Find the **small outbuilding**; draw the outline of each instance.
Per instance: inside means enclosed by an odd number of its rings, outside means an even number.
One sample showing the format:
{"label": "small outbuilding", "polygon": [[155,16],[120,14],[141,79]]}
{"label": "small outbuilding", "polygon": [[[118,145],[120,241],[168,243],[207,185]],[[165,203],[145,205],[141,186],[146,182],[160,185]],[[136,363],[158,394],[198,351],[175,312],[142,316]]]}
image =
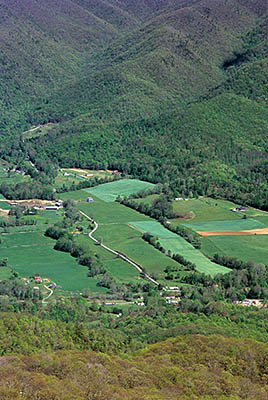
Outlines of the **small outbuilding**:
{"label": "small outbuilding", "polygon": [[90,197],[87,198],[87,202],[91,203],[89,202],[94,202],[94,199]]}

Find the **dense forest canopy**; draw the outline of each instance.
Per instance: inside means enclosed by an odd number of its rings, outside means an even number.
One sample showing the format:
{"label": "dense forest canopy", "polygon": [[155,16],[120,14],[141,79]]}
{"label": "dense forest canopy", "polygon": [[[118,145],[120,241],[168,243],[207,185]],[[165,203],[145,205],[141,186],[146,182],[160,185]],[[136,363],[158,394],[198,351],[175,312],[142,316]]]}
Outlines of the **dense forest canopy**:
{"label": "dense forest canopy", "polygon": [[[166,219],[174,217],[171,201],[175,198],[206,196],[229,199],[237,203],[268,210],[268,115],[267,111],[268,75],[268,3],[264,0],[92,0],[0,0],[0,160],[9,178],[0,182],[0,194],[7,199],[56,199],[65,192],[88,188],[126,176],[160,184],[159,197],[150,205],[134,203],[135,198],[117,198],[119,204],[155,218],[200,250],[201,238],[190,229],[168,226]],[[176,274],[181,284],[179,305],[165,302],[162,285],[155,287],[142,279],[137,283],[116,284],[95,250],[88,254],[88,248],[76,242],[75,231],[84,229],[75,201],[66,200],[62,216],[45,227],[46,240],[55,240],[54,250],[71,255],[80,266],[87,267],[87,277],[95,278],[111,300],[117,292],[127,302],[142,294],[144,307],[106,309],[101,294],[98,302],[90,302],[86,292],[79,296],[55,296],[55,301],[46,303],[42,293],[25,284],[25,280],[10,268],[7,256],[0,259],[1,271],[9,270],[10,276],[0,281],[0,398],[13,400],[163,399],[263,399],[267,397],[268,283],[267,265],[214,253],[213,262],[228,268],[228,273],[212,277],[197,270],[195,265],[178,254],[172,255],[175,266],[165,268],[166,280],[172,280]],[[68,186],[55,184],[59,168],[115,169],[119,175],[74,181]],[[11,207],[0,221],[4,232],[22,227],[32,229],[39,223],[33,207],[27,215],[26,208]],[[153,235],[145,232],[141,237],[159,252],[165,252]],[[242,307],[240,303],[247,299],[259,298],[264,308]],[[95,224],[87,220],[86,235]],[[12,176],[18,172],[23,179]]]}

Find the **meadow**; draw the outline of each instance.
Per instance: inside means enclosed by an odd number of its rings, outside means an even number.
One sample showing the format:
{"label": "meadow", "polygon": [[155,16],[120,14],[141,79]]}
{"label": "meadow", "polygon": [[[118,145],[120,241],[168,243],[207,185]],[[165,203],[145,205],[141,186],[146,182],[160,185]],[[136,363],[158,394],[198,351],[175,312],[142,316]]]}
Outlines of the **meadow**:
{"label": "meadow", "polygon": [[123,197],[127,197],[132,194],[144,190],[155,187],[155,185],[151,183],[134,179],[124,179],[116,181],[109,183],[104,184],[91,188],[83,189],[88,193],[96,196],[102,200],[106,202],[111,202],[115,201],[118,196]]}
{"label": "meadow", "polygon": [[180,200],[172,202],[173,210],[180,218],[171,222],[175,224],[181,223],[185,223],[188,219],[190,223],[215,221],[238,220],[242,218],[245,214],[247,217],[254,218],[260,216],[268,216],[267,212],[255,209],[250,207],[247,211],[241,211],[233,212],[229,210],[233,209],[240,206],[230,201],[219,199],[214,199],[207,197],[201,197],[197,199]]}
{"label": "meadow", "polygon": [[87,247],[90,254],[91,253],[96,254],[101,257],[101,261],[108,273],[119,283],[126,283],[139,280],[140,279],[140,275],[138,271],[132,266],[108,251],[102,247],[97,245],[86,235],[76,235],[76,241],[80,244]]}
{"label": "meadow", "polygon": [[151,220],[150,218],[133,210],[122,205],[116,202],[106,202],[100,199],[95,196],[90,196],[95,200],[91,204],[84,201],[78,203],[78,208],[84,212],[88,215],[93,217],[97,222],[101,224],[122,223],[127,223],[132,220],[141,221]]}
{"label": "meadow", "polygon": [[[29,277],[38,274],[43,278],[47,278],[56,283],[59,289],[66,291],[81,291],[88,289],[96,293],[104,293],[108,290],[97,285],[97,279],[87,277],[87,268],[78,264],[74,258],[67,253],[60,252],[53,249],[55,241],[46,237],[42,233],[36,232],[28,232],[26,233],[14,233],[1,235],[2,241],[0,249],[0,258],[8,257],[8,261],[10,266],[23,277]],[[0,279],[5,279],[6,276],[2,277],[0,273]]]}
{"label": "meadow", "polygon": [[95,237],[102,240],[107,245],[113,249],[123,253],[129,257],[134,261],[145,268],[148,273],[156,275],[161,279],[164,279],[164,269],[168,266],[172,266],[178,268],[179,264],[159,251],[157,250],[142,239],[142,233],[124,224],[111,224],[109,225],[100,225],[96,233]]}
{"label": "meadow", "polygon": [[212,257],[216,253],[222,255],[226,255],[239,258],[243,261],[253,261],[258,263],[262,263],[268,266],[268,235],[255,235],[243,236],[245,235],[237,236],[230,236],[217,236],[202,238],[202,251],[208,255]]}
{"label": "meadow", "polygon": [[159,223],[154,221],[144,222],[130,222],[130,225],[133,226],[143,232],[148,232],[157,237],[159,241],[162,246],[166,251],[170,250],[171,254],[175,254],[176,253],[181,255],[187,260],[195,264],[196,264],[198,270],[206,274],[214,275],[218,273],[226,273],[231,271],[227,268],[223,267],[213,263],[198,250],[196,249],[189,243],[184,239],[178,235],[166,229]]}
{"label": "meadow", "polygon": [[238,219],[221,221],[213,221],[193,223],[182,224],[195,231],[237,231],[266,228],[265,224],[258,220],[251,218],[243,219],[242,218]]}

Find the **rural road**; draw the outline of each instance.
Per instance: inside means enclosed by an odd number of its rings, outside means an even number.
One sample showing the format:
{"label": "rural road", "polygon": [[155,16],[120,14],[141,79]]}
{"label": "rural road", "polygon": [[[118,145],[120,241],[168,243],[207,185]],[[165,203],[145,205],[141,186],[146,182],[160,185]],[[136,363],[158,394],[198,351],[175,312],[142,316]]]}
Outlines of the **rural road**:
{"label": "rural road", "polygon": [[42,298],[42,303],[45,304],[46,304],[46,300],[48,300],[51,296],[53,294],[53,290],[48,287],[45,285],[43,286],[49,291],[50,291],[49,295],[43,299]]}
{"label": "rural road", "polygon": [[[143,271],[141,267],[133,261],[131,260],[126,256],[112,249],[100,242],[92,236],[98,228],[98,226],[97,222],[96,222],[86,214],[84,212],[80,211],[81,214],[89,220],[95,224],[94,229],[87,235],[96,243],[97,243],[108,251],[119,257],[133,266],[141,273],[143,273]],[[159,283],[148,275],[148,274],[145,273],[144,276],[151,282],[157,286],[159,286]]]}

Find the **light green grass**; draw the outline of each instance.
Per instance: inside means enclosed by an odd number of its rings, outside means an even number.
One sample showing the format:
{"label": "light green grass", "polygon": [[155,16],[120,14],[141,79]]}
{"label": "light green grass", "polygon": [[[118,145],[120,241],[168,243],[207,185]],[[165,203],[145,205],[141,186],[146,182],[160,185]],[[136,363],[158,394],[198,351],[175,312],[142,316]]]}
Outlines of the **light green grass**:
{"label": "light green grass", "polygon": [[0,208],[4,210],[10,210],[11,208],[10,204],[9,203],[5,201],[1,201],[0,204]]}
{"label": "light green grass", "polygon": [[251,218],[245,219],[241,219],[221,221],[216,221],[204,222],[194,223],[182,224],[190,228],[195,231],[234,231],[247,230],[265,228],[265,224],[257,220]]}
{"label": "light green grass", "polygon": [[172,254],[177,253],[181,255],[187,260],[195,264],[196,264],[198,270],[201,272],[212,275],[212,276],[218,273],[226,273],[230,271],[229,269],[216,265],[218,264],[213,263],[203,255],[200,251],[196,249],[189,243],[184,239],[178,235],[170,231],[165,228],[159,223],[155,221],[146,222],[130,222],[129,224],[144,232],[148,232],[157,237],[160,238],[159,242],[166,251],[170,250]]}
{"label": "light green grass", "polygon": [[178,237],[177,239],[159,239],[160,243],[166,250],[170,250],[172,254],[179,254],[189,261],[195,264],[197,268],[197,270],[201,272],[209,275],[214,276],[219,273],[225,274],[231,271],[230,269],[216,264],[212,262],[206,257],[198,250],[193,247],[192,245],[182,238]]}
{"label": "light green grass", "polygon": [[0,280],[5,280],[7,279],[11,276],[12,272],[11,274],[11,269],[8,267],[0,267]]}
{"label": "light green grass", "polygon": [[134,193],[151,188],[155,186],[154,184],[142,181],[135,179],[123,179],[116,181],[100,185],[92,188],[84,189],[86,192],[96,196],[102,200],[106,202],[110,202],[115,201],[119,194],[122,197],[128,196]]}
{"label": "light green grass", "polygon": [[251,235],[247,236],[243,235],[239,236],[216,236],[204,238],[202,240],[202,248],[208,255],[212,257],[216,253],[223,255],[223,254],[234,257],[238,258],[244,261],[253,261],[258,263],[262,263],[268,266],[268,235]]}
{"label": "light green grass", "polygon": [[158,238],[168,239],[169,238],[176,238],[179,236],[178,235],[170,231],[162,226],[159,222],[152,220],[150,221],[141,221],[137,222],[135,221],[129,222],[129,225],[132,226],[138,230],[142,232],[148,232],[154,236]]}

